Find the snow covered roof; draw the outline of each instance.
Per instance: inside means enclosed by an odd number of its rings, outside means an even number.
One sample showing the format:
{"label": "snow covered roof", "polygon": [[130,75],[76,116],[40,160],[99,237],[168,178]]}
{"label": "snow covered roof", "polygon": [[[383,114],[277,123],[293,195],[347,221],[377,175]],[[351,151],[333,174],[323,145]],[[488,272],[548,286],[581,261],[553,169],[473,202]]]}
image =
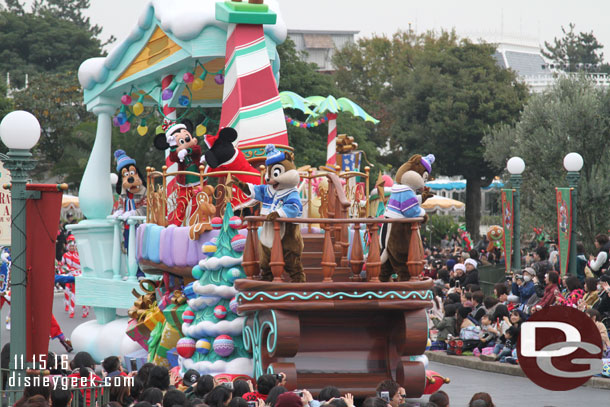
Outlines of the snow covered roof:
{"label": "snow covered roof", "polygon": [[[88,59],[81,64],[78,74],[81,85],[88,90],[92,89],[98,84],[104,83],[108,80],[110,72],[117,69],[130,50],[132,45],[142,40],[145,35],[149,33],[152,25],[157,25],[172,39],[179,43],[183,44],[198,38],[204,29],[214,26],[226,32],[228,24],[216,20],[215,15],[216,0],[151,0],[138,20],[137,24],[129,36],[118,43],[108,56]],[[264,0],[271,10],[277,14],[277,21],[275,25],[264,25],[265,35],[276,44],[282,43],[287,37],[287,28],[279,9],[279,2],[275,0]],[[195,52],[201,48],[193,45],[189,51]]]}

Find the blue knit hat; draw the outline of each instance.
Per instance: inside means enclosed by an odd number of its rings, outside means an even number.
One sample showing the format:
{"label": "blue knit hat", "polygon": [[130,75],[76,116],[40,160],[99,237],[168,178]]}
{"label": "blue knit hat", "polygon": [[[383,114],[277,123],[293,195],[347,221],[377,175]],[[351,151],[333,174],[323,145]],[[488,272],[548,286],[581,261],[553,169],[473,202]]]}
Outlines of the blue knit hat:
{"label": "blue knit hat", "polygon": [[435,157],[433,154],[429,154],[421,159],[421,164],[424,166],[428,173],[431,173],[431,166],[435,161]]}
{"label": "blue knit hat", "polygon": [[136,165],[136,161],[130,157],[126,155],[125,151],[121,149],[114,151],[114,155],[117,163],[116,170],[118,172],[119,172],[125,167],[129,165]]}
{"label": "blue knit hat", "polygon": [[265,151],[267,158],[265,164],[268,166],[275,164],[284,160],[285,158],[285,154],[281,151],[276,149],[276,147],[272,144],[268,144],[265,149]]}

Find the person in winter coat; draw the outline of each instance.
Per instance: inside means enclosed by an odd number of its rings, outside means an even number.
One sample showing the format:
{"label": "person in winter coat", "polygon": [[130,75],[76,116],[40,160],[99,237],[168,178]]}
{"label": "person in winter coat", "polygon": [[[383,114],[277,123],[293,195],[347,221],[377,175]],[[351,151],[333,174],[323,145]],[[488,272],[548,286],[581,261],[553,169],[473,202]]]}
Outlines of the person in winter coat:
{"label": "person in winter coat", "polygon": [[522,274],[522,278],[520,279],[513,275],[511,291],[513,295],[519,296],[520,303],[526,304],[531,296],[535,293],[535,285],[533,281],[533,277],[535,276],[535,272],[533,268],[529,267],[524,269]]}
{"label": "person in winter coat", "polygon": [[546,307],[554,305],[558,296],[560,295],[560,291],[558,287],[559,279],[558,273],[553,271],[549,271],[545,276],[545,281],[546,285],[543,297],[540,300],[532,309],[532,312],[539,310]]}
{"label": "person in winter coat", "polygon": [[610,250],[610,240],[608,235],[602,234],[598,234],[596,237],[594,242],[595,246],[598,250],[597,256],[590,256],[590,259],[588,263],[589,268],[598,276],[604,273],[605,270],[607,270],[610,264],[609,254]]}
{"label": "person in winter coat", "polygon": [[446,349],[446,342],[450,336],[457,337],[456,326],[456,313],[458,308],[458,304],[445,304],[445,315],[442,320],[432,317],[432,321],[434,326],[438,331],[436,339],[431,348],[440,349]]}

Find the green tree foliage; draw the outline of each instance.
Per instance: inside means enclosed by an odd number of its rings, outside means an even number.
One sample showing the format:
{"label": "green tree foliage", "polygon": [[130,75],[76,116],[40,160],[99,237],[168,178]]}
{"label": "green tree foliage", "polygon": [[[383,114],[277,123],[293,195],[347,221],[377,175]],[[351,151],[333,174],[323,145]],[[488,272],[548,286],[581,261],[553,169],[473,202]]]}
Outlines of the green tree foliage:
{"label": "green tree foliage", "polygon": [[466,40],[459,41],[454,33],[443,32],[438,35],[432,33],[418,34],[411,32],[399,32],[391,38],[377,37],[360,41],[355,45],[344,49],[337,54],[334,62],[338,67],[337,80],[340,87],[366,93],[364,107],[387,122],[376,130],[375,141],[384,148],[384,159],[395,168],[406,161],[413,153],[434,154],[437,159],[433,167],[434,174],[461,175],[467,180],[466,227],[473,237],[478,236],[481,203],[480,188],[489,184],[496,173],[483,159],[484,150],[480,142],[487,130],[503,122],[516,119],[527,96],[527,87],[517,82],[514,72],[499,68],[492,56],[496,47],[489,44],[474,44]]}
{"label": "green tree foliage", "polygon": [[64,150],[75,142],[77,147],[81,143],[75,138],[74,130],[79,123],[95,121],[95,116],[87,111],[82,102],[82,90],[77,80],[75,71],[63,73],[51,74],[40,74],[32,77],[28,88],[13,93],[15,109],[27,110],[37,117],[40,123],[42,131],[40,140],[34,151],[41,161],[37,168],[38,174],[49,171],[54,175],[60,175],[54,170],[63,157]]}
{"label": "green tree foliage", "polygon": [[499,170],[505,167],[507,159],[513,156],[521,156],[526,164],[522,187],[522,214],[524,234],[536,227],[544,226],[546,230],[555,235],[557,218],[555,187],[568,186],[563,167],[563,157],[570,152],[578,152],[585,160],[578,189],[578,233],[585,244],[590,248],[596,233],[605,233],[610,227],[610,219],[607,215],[607,209],[610,205],[610,162],[608,158],[610,154],[610,91],[597,88],[584,77],[560,80],[553,88],[542,94],[532,96],[516,125],[504,125],[496,129],[484,138],[487,159]]}
{"label": "green tree foliage", "polygon": [[[347,94],[335,85],[332,76],[323,74],[316,71],[316,65],[305,63],[295,48],[294,42],[289,38],[277,48],[281,60],[279,91],[292,91],[304,97],[317,95],[324,96],[332,95],[338,98]],[[298,166],[309,165],[317,167],[326,163],[326,157],[328,129],[327,123],[314,128],[304,129],[288,125],[288,133],[291,146],[295,148],[295,158]],[[365,124],[363,120],[354,117],[348,113],[340,113],[337,120],[337,127],[339,134],[348,134],[354,138],[374,166],[379,167],[375,145],[370,136],[374,126],[370,124]],[[307,117],[299,111],[287,110],[286,113],[291,117],[298,120],[304,121]],[[365,167],[361,165],[361,170]]]}
{"label": "green tree foliage", "polygon": [[24,84],[26,74],[31,76],[40,73],[54,73],[77,70],[83,60],[102,55],[102,45],[97,36],[100,31],[99,27],[91,27],[89,20],[83,17],[81,13],[83,1],[52,1],[36,2],[30,12],[25,12],[19,1],[15,0],[7,3],[8,8],[0,12],[0,76],[5,77],[7,72],[11,74],[11,83],[21,88]]}
{"label": "green tree foliage", "polygon": [[545,49],[541,50],[542,54],[557,64],[561,65],[567,72],[574,72],[585,69],[589,70],[592,66],[601,65],[603,61],[602,45],[591,32],[587,32],[574,33],[575,24],[570,23],[567,30],[562,26],[563,37],[554,39],[552,43],[544,41]]}

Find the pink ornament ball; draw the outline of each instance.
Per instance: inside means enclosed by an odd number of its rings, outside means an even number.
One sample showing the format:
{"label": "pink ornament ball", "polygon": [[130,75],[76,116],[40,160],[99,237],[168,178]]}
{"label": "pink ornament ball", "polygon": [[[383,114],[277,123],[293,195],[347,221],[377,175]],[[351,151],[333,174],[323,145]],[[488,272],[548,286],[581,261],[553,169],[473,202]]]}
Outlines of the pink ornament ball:
{"label": "pink ornament ball", "polygon": [[194,76],[192,73],[188,72],[183,75],[183,81],[188,84],[192,83],[194,80]]}
{"label": "pink ornament ball", "polygon": [[189,324],[190,324],[194,321],[195,317],[195,314],[191,308],[187,308],[184,312],[182,316],[183,322]]}
{"label": "pink ornament ball", "polygon": [[242,252],[245,248],[246,241],[246,237],[242,235],[238,234],[238,235],[234,236],[231,241],[231,246],[234,251],[238,252]]}
{"label": "pink ornament ball", "polygon": [[227,310],[225,306],[221,305],[219,305],[214,308],[214,316],[219,319],[223,319],[225,318],[227,314]]}
{"label": "pink ornament ball", "polygon": [[231,299],[229,306],[231,311],[236,314],[237,314],[238,306],[239,305],[237,300],[236,297],[233,297],[233,299]]}
{"label": "pink ornament ball", "polygon": [[176,348],[177,352],[180,356],[184,358],[188,358],[192,357],[196,349],[196,343],[194,339],[187,337],[178,340]]}
{"label": "pink ornament ball", "polygon": [[229,223],[230,227],[234,229],[238,229],[241,227],[242,223],[242,222],[241,218],[237,216],[233,216],[232,218],[231,216]]}
{"label": "pink ornament ball", "polygon": [[131,126],[130,123],[131,122],[126,121],[125,123],[121,125],[119,129],[121,133],[125,133],[129,131]]}
{"label": "pink ornament ball", "polygon": [[223,223],[223,222],[222,218],[218,217],[214,217],[211,221],[211,225],[213,229],[219,229],[222,227]]}
{"label": "pink ornament ball", "polygon": [[220,335],[216,337],[213,343],[213,349],[219,356],[224,357],[228,357],[233,352],[234,348],[234,343],[231,337],[227,335]]}
{"label": "pink ornament ball", "polygon": [[124,105],[130,105],[132,103],[132,99],[130,95],[129,95],[126,94],[121,97],[121,103]]}

